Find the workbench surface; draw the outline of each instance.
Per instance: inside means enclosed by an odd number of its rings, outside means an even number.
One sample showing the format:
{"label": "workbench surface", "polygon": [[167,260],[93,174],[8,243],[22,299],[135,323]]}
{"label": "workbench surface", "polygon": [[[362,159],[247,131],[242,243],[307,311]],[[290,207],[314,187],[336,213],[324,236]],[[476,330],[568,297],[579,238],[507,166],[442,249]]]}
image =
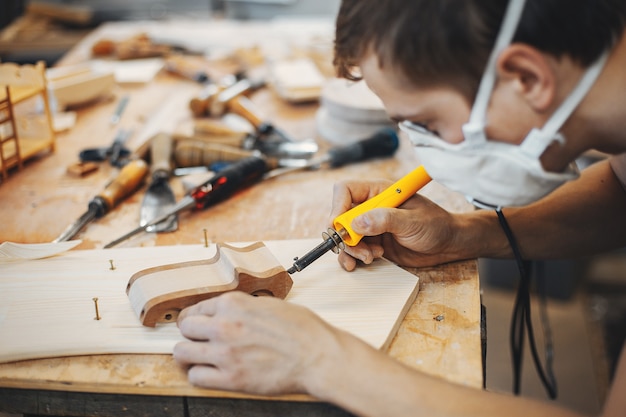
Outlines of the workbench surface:
{"label": "workbench surface", "polygon": [[[169,355],[101,355],[26,361],[0,365],[0,411],[30,414],[65,415],[119,415],[120,411],[129,416],[162,413],[169,415],[206,415],[207,406],[217,415],[347,415],[342,411],[303,395],[266,398],[199,389],[188,384],[184,371],[176,365]],[[109,145],[117,130],[108,123],[121,95],[129,94],[130,100],[119,127],[132,128],[137,137],[165,104],[180,129],[187,129],[191,118],[185,101],[202,89],[198,84],[161,72],[152,82],[142,85],[120,85],[114,93],[115,99],[77,109],[77,125],[69,131],[57,135],[56,152],[28,163],[23,170],[13,172],[0,186],[0,241],[31,243],[51,241],[86,210],[88,202],[113,176],[116,169],[103,162],[97,172],[83,178],[68,176],[66,166],[78,161],[78,152],[84,148]],[[241,242],[321,237],[328,224],[334,182],[354,178],[384,178],[396,180],[418,165],[406,138],[401,137],[400,149],[393,158],[375,160],[332,170],[298,172],[261,182],[206,211],[180,214],[178,232],[158,234],[141,233],[118,247],[188,244],[203,242],[206,236],[211,242]],[[483,381],[481,353],[481,315],[477,261],[466,261],[430,268],[412,269],[420,278],[420,290],[388,351],[389,355],[413,367],[458,383],[479,388]],[[259,23],[193,22],[132,23],[107,23],[85,38],[60,64],[65,65],[88,59],[91,44],[105,35],[124,36],[142,31],[149,33],[192,33],[214,45],[217,32],[220,39],[264,39],[255,33],[285,34],[288,27],[298,27],[298,39],[305,39],[303,26],[284,25],[273,32]],[[250,97],[268,119],[297,139],[315,138],[323,149],[331,146],[316,135],[315,120],[318,103],[292,105],[281,101],[268,87]],[[91,223],[77,237],[83,241],[77,249],[97,249],[136,226],[145,185],[108,214]],[[462,197],[431,182],[420,192],[452,211],[472,210]],[[185,193],[181,180],[176,178],[171,182],[178,199]],[[279,35],[266,37],[276,43]],[[326,32],[331,25],[320,25]]]}

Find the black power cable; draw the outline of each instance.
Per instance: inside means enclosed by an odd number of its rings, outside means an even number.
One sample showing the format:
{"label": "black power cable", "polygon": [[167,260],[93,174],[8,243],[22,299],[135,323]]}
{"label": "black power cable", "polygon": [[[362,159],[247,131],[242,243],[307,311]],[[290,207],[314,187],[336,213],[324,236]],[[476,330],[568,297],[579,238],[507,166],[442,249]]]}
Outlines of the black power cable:
{"label": "black power cable", "polygon": [[[501,209],[497,207],[496,212],[501,226],[508,240],[514,255],[520,275],[520,281],[515,301],[511,323],[510,339],[513,367],[513,391],[516,395],[520,393],[520,387],[525,334],[528,335],[529,343],[535,367],[543,385],[551,399],[555,399],[557,395],[557,385],[552,368],[553,354],[550,332],[544,333],[549,337],[546,341],[546,371],[543,367],[537,351],[532,322],[530,298],[531,272],[531,262],[523,259],[514,235]],[[544,324],[547,325],[543,314]]]}

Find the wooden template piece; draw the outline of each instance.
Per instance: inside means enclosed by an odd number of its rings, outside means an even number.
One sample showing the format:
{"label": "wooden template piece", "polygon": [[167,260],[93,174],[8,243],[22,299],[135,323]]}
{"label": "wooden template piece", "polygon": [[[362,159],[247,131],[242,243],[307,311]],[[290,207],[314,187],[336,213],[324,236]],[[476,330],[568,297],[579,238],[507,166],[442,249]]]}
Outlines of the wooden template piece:
{"label": "wooden template piece", "polygon": [[130,279],[126,290],[132,306],[142,324],[149,327],[155,327],[157,323],[175,322],[180,312],[184,308],[228,291],[239,290],[255,295],[268,295],[284,299],[293,285],[291,277],[269,250],[261,241],[242,248],[221,243],[217,244],[216,254],[211,259],[163,265],[136,272]]}
{"label": "wooden template piece", "polygon": [[[169,246],[83,250],[72,250],[52,258],[4,262],[0,267],[0,362],[81,355],[126,353],[159,354],[171,353],[175,344],[184,339],[175,323],[161,324],[152,329],[140,323],[125,292],[129,277],[140,270],[169,263],[197,261],[214,256],[216,249],[214,245],[178,245]],[[292,275],[293,286],[285,300],[309,308],[330,324],[353,334],[376,348],[386,349],[395,335],[399,325],[418,293],[418,277],[383,259],[349,273],[338,265],[336,254],[328,252],[307,269]],[[293,257],[306,252],[319,243],[319,239],[264,241],[266,245],[282,265],[292,265]],[[97,296],[100,320],[95,319],[94,300]]]}

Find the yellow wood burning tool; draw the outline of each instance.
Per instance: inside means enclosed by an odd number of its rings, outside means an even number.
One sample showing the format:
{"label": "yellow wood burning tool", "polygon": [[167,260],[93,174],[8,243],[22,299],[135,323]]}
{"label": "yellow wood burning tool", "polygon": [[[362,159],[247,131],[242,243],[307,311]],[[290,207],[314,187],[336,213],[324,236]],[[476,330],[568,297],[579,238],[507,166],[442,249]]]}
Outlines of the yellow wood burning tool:
{"label": "yellow wood burning tool", "polygon": [[333,227],[322,234],[324,241],[301,258],[294,258],[293,266],[286,271],[291,274],[301,271],[331,249],[335,254],[344,249],[345,245],[354,246],[358,244],[363,237],[352,229],[351,224],[354,218],[375,208],[392,208],[397,207],[411,197],[420,189],[432,180],[422,165],[414,170],[396,182],[379,194],[338,216],[333,221]]}

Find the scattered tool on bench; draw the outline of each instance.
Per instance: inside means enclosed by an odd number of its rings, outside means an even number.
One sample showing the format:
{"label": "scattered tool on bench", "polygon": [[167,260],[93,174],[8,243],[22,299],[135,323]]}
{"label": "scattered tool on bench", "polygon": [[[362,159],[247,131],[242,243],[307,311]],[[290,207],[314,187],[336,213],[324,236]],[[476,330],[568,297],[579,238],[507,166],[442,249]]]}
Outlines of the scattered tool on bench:
{"label": "scattered tool on bench", "polygon": [[268,169],[267,161],[263,158],[258,156],[253,156],[241,160],[230,165],[217,173],[210,179],[194,189],[179,201],[171,211],[142,226],[137,227],[128,233],[113,241],[104,246],[104,248],[110,248],[139,233],[163,221],[171,216],[190,209],[201,210],[218,203],[230,197],[236,192],[245,188],[257,181],[261,179],[263,175]]}
{"label": "scattered tool on bench", "polygon": [[88,205],[88,210],[73,223],[68,226],[53,242],[61,242],[69,240],[73,237],[86,225],[93,220],[104,216],[124,198],[137,189],[144,179],[148,170],[147,164],[142,159],[136,159],[125,165],[114,180],[106,186],[104,190],[90,201]]}
{"label": "scattered tool on bench", "polygon": [[119,124],[120,121],[122,117],[124,111],[127,105],[129,100],[129,96],[128,95],[124,95],[120,100],[120,101],[117,106],[116,109],[110,119],[110,125],[114,126],[118,124]]}
{"label": "scattered tool on bench", "polygon": [[[176,200],[169,183],[172,169],[171,159],[172,151],[172,137],[166,133],[159,133],[152,138],[150,145],[151,164],[150,168],[151,176],[151,181],[145,193],[140,210],[140,225],[142,226],[157,218],[162,217],[162,215],[170,212],[176,204]],[[171,232],[177,230],[178,226],[177,215],[174,214],[163,221],[150,227],[146,228],[146,232]]]}
{"label": "scattered tool on bench", "polygon": [[208,116],[215,117],[219,117],[225,114],[227,110],[226,106],[229,101],[241,95],[248,95],[257,90],[265,86],[265,82],[262,80],[254,81],[247,78],[240,78],[236,75],[232,77],[226,77],[218,83],[207,85],[199,95],[191,99],[189,103],[189,107],[194,117],[204,117]]}
{"label": "scattered tool on bench", "polygon": [[260,150],[265,156],[276,157],[284,157],[307,158],[311,157],[319,150],[317,145],[313,140],[299,141],[293,140],[282,130],[261,116],[253,103],[246,95],[264,86],[264,81],[255,81],[245,78],[221,90],[215,85],[211,92],[190,101],[190,108],[195,117],[200,117],[208,115],[212,117],[220,117],[228,113],[236,114],[251,124],[255,132],[247,135],[241,143],[241,147],[248,150]]}
{"label": "scattered tool on bench", "polygon": [[120,129],[117,133],[112,144],[108,147],[85,149],[79,153],[80,162],[100,162],[108,160],[110,164],[117,167],[121,167],[128,161],[131,151],[124,146],[125,143],[132,133],[132,131],[127,129]]}
{"label": "scattered tool on bench", "polygon": [[370,137],[345,146],[339,146],[332,148],[324,155],[318,158],[312,158],[305,163],[300,165],[294,165],[284,164],[284,166],[270,171],[265,175],[264,179],[268,179],[291,172],[306,169],[317,169],[323,166],[327,166],[331,168],[336,168],[351,163],[364,161],[368,159],[375,158],[384,157],[393,155],[398,148],[399,144],[398,136],[394,130],[390,128],[386,128],[377,132]]}
{"label": "scattered tool on bench", "polygon": [[262,118],[259,114],[253,102],[248,98],[244,96],[238,96],[226,102],[226,107],[227,111],[242,117],[252,124],[255,129],[255,133],[248,135],[243,142],[242,148],[251,150],[255,149],[260,151],[265,155],[278,158],[290,157],[295,158],[308,158],[313,156],[318,150],[318,144],[311,140],[298,141],[293,139],[271,122]]}
{"label": "scattered tool on bench", "polygon": [[[258,155],[251,155],[228,165],[207,181],[193,190],[180,201],[171,211],[152,221],[135,229],[106,245],[105,248],[110,248],[162,221],[173,215],[189,209],[201,210],[226,199],[238,191],[264,178],[271,168],[276,167],[276,160],[269,159]],[[397,135],[392,130],[386,130],[380,132],[372,137],[355,144],[339,148],[316,161],[317,165],[327,162],[334,162],[337,167],[351,162],[356,162],[375,157],[391,156],[398,147]],[[282,173],[292,172],[290,169]]]}
{"label": "scattered tool on bench", "polygon": [[[268,179],[295,171],[306,169],[335,168],[352,163],[361,162],[373,158],[380,158],[393,155],[398,148],[399,142],[396,132],[391,127],[380,130],[370,137],[361,140],[351,144],[332,148],[323,156],[314,158],[268,158],[268,164],[272,170],[265,174],[264,179]],[[197,172],[209,170],[212,165],[218,163],[229,163],[246,157],[262,154],[258,151],[251,151],[232,146],[177,136],[175,141],[174,160],[178,168],[174,170],[174,175],[182,175],[186,172]]]}

